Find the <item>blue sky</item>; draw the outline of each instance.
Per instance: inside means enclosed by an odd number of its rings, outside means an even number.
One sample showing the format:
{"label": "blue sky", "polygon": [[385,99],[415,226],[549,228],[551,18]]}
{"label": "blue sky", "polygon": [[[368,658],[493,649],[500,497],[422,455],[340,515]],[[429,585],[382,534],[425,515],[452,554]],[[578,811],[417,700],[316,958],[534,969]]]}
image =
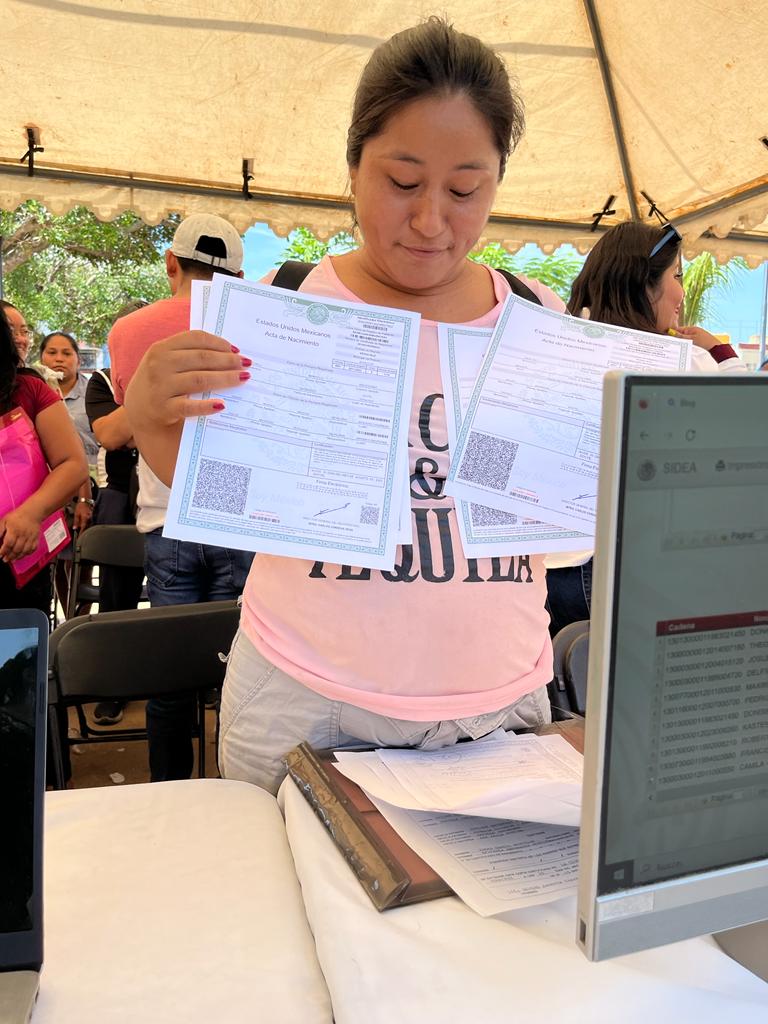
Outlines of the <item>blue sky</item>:
{"label": "blue sky", "polygon": [[[756,270],[739,272],[731,290],[717,289],[712,298],[712,316],[701,326],[718,333],[727,333],[737,342],[747,341],[751,335],[760,332],[765,271],[763,267]],[[258,279],[279,263],[281,254],[285,247],[286,240],[275,236],[266,224],[257,224],[246,233],[244,240],[244,264],[245,276],[250,279]],[[523,256],[537,254],[537,247],[532,245],[521,251]]]}

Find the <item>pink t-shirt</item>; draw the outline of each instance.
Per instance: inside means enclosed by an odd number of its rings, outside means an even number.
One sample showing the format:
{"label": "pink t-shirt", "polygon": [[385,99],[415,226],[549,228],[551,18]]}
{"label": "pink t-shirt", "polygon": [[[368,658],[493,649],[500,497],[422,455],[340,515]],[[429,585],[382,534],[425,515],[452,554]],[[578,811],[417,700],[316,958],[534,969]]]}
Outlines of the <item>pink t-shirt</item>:
{"label": "pink t-shirt", "polygon": [[108,340],[111,366],[111,377],[116,401],[122,405],[127,387],[145,353],[155,342],[189,329],[190,303],[189,298],[170,298],[157,301],[117,320],[110,331]]}
{"label": "pink t-shirt", "polygon": [[[439,365],[436,322],[422,319],[409,438],[413,543],[399,548],[396,566],[391,572],[256,554],[244,592],[242,630],[262,655],[282,670],[321,695],[391,717],[421,721],[463,718],[499,710],[552,679],[552,652],[549,636],[543,556],[527,556],[466,560],[461,547],[453,501],[443,490],[449,463],[446,420]],[[327,256],[303,283],[302,292],[360,302],[339,280]],[[510,287],[500,274],[492,273],[498,305],[471,326],[493,326]],[[548,307],[563,310],[563,303],[549,289],[535,282],[527,282]]]}

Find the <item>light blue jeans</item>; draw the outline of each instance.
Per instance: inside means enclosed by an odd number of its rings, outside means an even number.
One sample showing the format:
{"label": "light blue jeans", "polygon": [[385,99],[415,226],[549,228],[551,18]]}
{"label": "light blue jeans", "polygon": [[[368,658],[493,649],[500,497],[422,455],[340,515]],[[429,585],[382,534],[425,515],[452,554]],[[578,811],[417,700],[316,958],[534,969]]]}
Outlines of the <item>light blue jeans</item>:
{"label": "light blue jeans", "polygon": [[500,727],[509,730],[538,727],[552,720],[546,687],[539,688],[511,705],[494,712],[464,719],[428,722],[395,719],[325,698],[292,678],[262,657],[242,632],[237,631],[229,657],[220,711],[219,765],[223,778],[251,782],[275,794],[286,773],[281,758],[303,740],[320,749],[361,745],[437,749],[467,738],[477,739]]}

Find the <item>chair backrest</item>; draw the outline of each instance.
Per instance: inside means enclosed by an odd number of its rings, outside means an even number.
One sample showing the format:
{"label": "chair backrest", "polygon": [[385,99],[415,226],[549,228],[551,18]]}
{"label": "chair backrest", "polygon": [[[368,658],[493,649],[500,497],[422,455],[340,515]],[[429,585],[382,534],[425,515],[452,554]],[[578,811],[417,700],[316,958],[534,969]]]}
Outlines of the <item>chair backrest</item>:
{"label": "chair backrest", "polygon": [[49,656],[49,702],[64,701],[81,702],[120,699],[140,699],[218,687],[223,681],[225,665],[219,655],[228,651],[239,620],[239,610],[236,600],[105,613],[78,617],[61,624],[50,637]]}
{"label": "chair backrest", "polygon": [[136,568],[144,567],[145,537],[132,525],[96,525],[89,528],[79,535],[77,549],[82,560],[110,566]]}
{"label": "chair backrest", "polygon": [[571,622],[557,633],[553,641],[553,659],[554,679],[550,694],[554,706],[564,711],[583,716],[586,710],[587,675],[590,620]]}
{"label": "chair backrest", "polygon": [[134,525],[95,525],[78,534],[76,540],[68,598],[65,612],[67,620],[74,617],[81,604],[89,604],[99,600],[99,589],[90,582],[81,582],[81,571],[83,563],[122,568],[144,568],[145,538]]}

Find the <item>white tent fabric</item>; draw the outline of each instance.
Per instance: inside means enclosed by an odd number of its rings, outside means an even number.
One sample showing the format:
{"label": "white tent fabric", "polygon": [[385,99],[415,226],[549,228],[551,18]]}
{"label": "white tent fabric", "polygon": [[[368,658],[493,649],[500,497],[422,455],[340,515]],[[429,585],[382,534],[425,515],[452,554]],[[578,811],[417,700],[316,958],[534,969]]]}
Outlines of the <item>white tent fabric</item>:
{"label": "white tent fabric", "polygon": [[[473,0],[432,2],[391,0],[305,2],[264,0],[0,0],[3,45],[0,54],[0,207],[10,209],[26,198],[38,198],[57,213],[83,203],[105,220],[128,208],[154,223],[172,211],[186,214],[201,209],[221,213],[240,230],[264,220],[280,235],[303,223],[324,237],[350,224],[344,152],[352,95],[362,67],[376,44],[433,12],[446,13],[459,29],[477,34],[499,51],[519,83],[526,104],[528,129],[500,187],[487,236],[515,247],[534,240],[548,250],[567,240],[585,252],[597,237],[588,229],[610,195],[616,212],[602,224],[649,214],[643,191],[683,230],[688,255],[707,248],[723,259],[740,252],[753,265],[768,257],[768,66],[762,51],[768,34],[768,3],[733,0]],[[36,154],[33,178],[18,160],[27,148],[26,126],[37,126],[44,152]],[[253,160],[252,200],[242,195],[242,159]],[[613,119],[601,61],[601,43],[617,112]]]}

